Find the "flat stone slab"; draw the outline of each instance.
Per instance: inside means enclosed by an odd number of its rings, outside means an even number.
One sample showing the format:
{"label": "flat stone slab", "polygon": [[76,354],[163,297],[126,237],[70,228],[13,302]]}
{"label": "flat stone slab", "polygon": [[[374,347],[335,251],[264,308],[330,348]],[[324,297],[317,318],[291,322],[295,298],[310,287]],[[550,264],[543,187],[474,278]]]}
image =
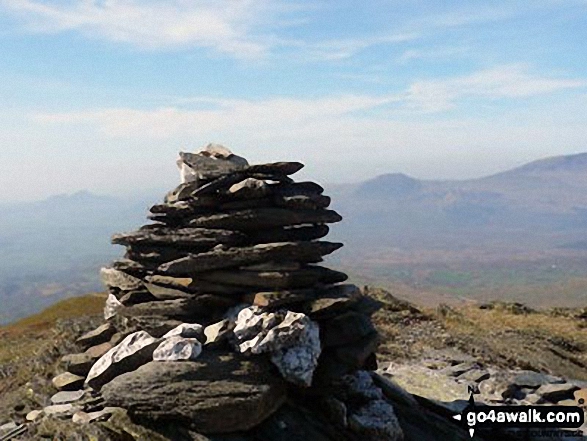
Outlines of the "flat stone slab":
{"label": "flat stone slab", "polygon": [[304,196],[310,196],[319,195],[324,192],[324,188],[318,184],[314,182],[310,182],[306,181],[307,182],[283,183],[275,184],[271,184],[269,187],[272,193],[277,196],[287,197]]}
{"label": "flat stone slab", "polygon": [[285,228],[280,228],[266,229],[255,231],[248,231],[247,235],[252,243],[259,244],[265,243],[282,242],[312,241],[325,237],[329,232],[329,227],[325,224],[319,224],[321,225],[303,226],[296,226]]}
{"label": "flat stone slab", "polygon": [[569,399],[573,399],[573,393],[578,389],[575,385],[567,383],[562,384],[546,384],[541,386],[537,389],[535,393],[540,396],[544,399],[551,402],[558,402],[562,400]]}
{"label": "flat stone slab", "polygon": [[309,266],[298,270],[290,271],[240,271],[236,270],[214,271],[202,274],[199,278],[206,281],[257,288],[280,289],[310,287],[319,283],[324,284],[331,284],[345,281],[348,277],[343,273],[319,266]]}
{"label": "flat stone slab", "polygon": [[194,273],[224,268],[258,263],[275,260],[297,260],[309,262],[318,262],[322,260],[322,256],[329,254],[340,248],[342,244],[323,241],[315,242],[288,242],[256,245],[251,247],[233,248],[226,250],[215,250],[211,252],[198,254],[164,264],[158,267],[158,271],[167,275],[190,275]]}
{"label": "flat stone slab", "polygon": [[195,294],[204,293],[233,296],[243,293],[246,290],[242,287],[217,283],[213,283],[195,279],[191,277],[176,277],[160,275],[155,274],[144,279],[152,285],[147,284],[146,287],[154,296],[162,300],[177,298],[191,298]]}
{"label": "flat stone slab", "polygon": [[279,207],[281,207],[296,210],[317,210],[327,208],[331,202],[331,198],[323,195],[297,195],[293,196],[279,196],[274,198],[273,202]]}
{"label": "flat stone slab", "polygon": [[[188,167],[195,180],[204,180],[215,179],[238,170],[243,170],[246,166],[246,161],[240,160],[232,161],[228,158],[219,158],[211,156],[206,156],[200,153],[196,153],[180,152],[180,161]],[[184,170],[182,173],[186,173]]]}
{"label": "flat stone slab", "polygon": [[116,329],[110,323],[106,323],[93,330],[88,332],[77,339],[76,343],[87,348],[88,347],[93,346],[104,343],[109,341],[112,336],[116,333]]}
{"label": "flat stone slab", "polygon": [[86,393],[82,390],[78,390],[76,391],[63,391],[59,392],[51,397],[51,402],[54,404],[66,404],[75,402],[80,400]]}
{"label": "flat stone slab", "polygon": [[85,377],[90,370],[93,364],[95,359],[88,354],[81,353],[79,354],[70,354],[66,355],[61,358],[61,363],[66,370],[71,373],[80,376]]}
{"label": "flat stone slab", "polygon": [[107,404],[127,408],[133,417],[159,421],[163,420],[174,421],[189,425],[196,431],[207,434],[236,432],[250,429],[256,426],[268,417],[284,403],[286,394],[283,381],[271,373],[271,367],[266,360],[259,357],[243,357],[236,354],[205,350],[197,360],[190,362],[151,362],[134,371],[120,376],[103,387],[102,394]]}
{"label": "flat stone slab", "polygon": [[241,243],[247,239],[241,232],[219,229],[197,228],[171,228],[162,226],[149,228],[127,233],[117,234],[112,237],[112,243],[122,245],[163,245],[181,247],[211,248],[219,244],[235,245]]}
{"label": "flat stone slab", "polygon": [[53,378],[52,383],[55,388],[61,391],[74,391],[80,389],[84,385],[85,377],[73,374],[69,372],[65,372]]}
{"label": "flat stone slab", "polygon": [[248,303],[258,306],[265,307],[269,309],[273,309],[286,306],[305,302],[315,298],[315,292],[309,288],[305,290],[286,290],[270,292],[260,292],[246,295],[243,300]]}
{"label": "flat stone slab", "polygon": [[65,404],[59,404],[48,406],[43,409],[44,414],[48,416],[59,418],[69,418],[73,416],[77,412],[81,410],[81,408],[70,403]]}
{"label": "flat stone slab", "polygon": [[190,221],[190,225],[194,227],[235,230],[240,231],[245,230],[260,230],[268,228],[272,228],[304,224],[313,224],[334,223],[339,222],[343,219],[339,214],[332,210],[293,210],[282,208],[257,208],[259,209],[242,210],[229,213],[219,213],[221,214],[199,216]]}
{"label": "flat stone slab", "polygon": [[188,319],[196,316],[200,317],[208,313],[213,314],[217,308],[228,308],[238,303],[238,299],[234,299],[208,294],[202,294],[188,299],[162,300],[143,303],[125,307],[119,309],[118,314],[122,317],[149,316],[157,316],[180,319]]}
{"label": "flat stone slab", "polygon": [[102,281],[106,286],[116,288],[123,290],[131,290],[140,288],[142,284],[141,280],[131,275],[113,268],[102,268],[100,271]]}

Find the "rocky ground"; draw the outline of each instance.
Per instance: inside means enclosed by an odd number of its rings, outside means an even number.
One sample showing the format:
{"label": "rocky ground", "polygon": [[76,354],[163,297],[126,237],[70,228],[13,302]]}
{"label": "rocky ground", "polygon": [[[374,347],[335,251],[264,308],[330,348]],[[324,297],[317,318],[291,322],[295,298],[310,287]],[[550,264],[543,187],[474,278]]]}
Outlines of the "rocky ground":
{"label": "rocky ground", "polygon": [[[464,407],[468,397],[467,386],[477,384],[479,391],[476,400],[481,403],[528,404],[576,404],[574,393],[586,386],[587,334],[584,310],[531,311],[522,305],[502,304],[479,305],[456,309],[447,308],[423,309],[399,300],[383,290],[368,289],[369,293],[383,303],[384,307],[373,318],[382,335],[376,383],[393,404],[407,440],[469,440],[465,432],[450,420],[450,416]],[[75,339],[98,324],[102,318],[97,313],[105,299],[91,296],[63,304],[35,317],[0,330],[0,425],[25,422],[26,415],[51,404],[51,398],[57,392],[50,380],[63,370],[58,361],[64,355],[75,351]],[[90,425],[46,417],[39,422],[26,424],[26,432],[13,439],[104,440],[176,440],[331,439],[336,436],[335,417],[316,417],[323,406],[316,410],[310,400],[300,397],[290,399],[279,411],[252,432],[235,437],[208,437],[186,433],[174,433],[174,428],[163,425],[153,428],[133,422],[124,412],[116,411],[105,421]]]}

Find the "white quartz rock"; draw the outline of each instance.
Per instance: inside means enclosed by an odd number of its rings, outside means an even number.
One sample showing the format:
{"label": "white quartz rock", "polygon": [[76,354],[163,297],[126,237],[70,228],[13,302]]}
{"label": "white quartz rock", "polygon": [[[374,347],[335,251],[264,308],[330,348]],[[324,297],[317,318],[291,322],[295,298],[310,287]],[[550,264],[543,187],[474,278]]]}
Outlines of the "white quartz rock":
{"label": "white quartz rock", "polygon": [[153,361],[187,361],[194,360],[202,353],[202,344],[197,338],[187,338],[176,335],[165,339],[155,350],[153,354]]}
{"label": "white quartz rock", "polygon": [[382,399],[371,401],[359,408],[348,417],[348,423],[351,430],[356,433],[361,435],[365,440],[392,441],[400,441],[404,439],[403,432],[393,408],[387,401]]}
{"label": "white quartz rock", "polygon": [[319,326],[314,322],[310,321],[299,335],[296,342],[293,346],[273,352],[271,356],[271,360],[278,368],[283,377],[290,382],[298,385],[307,387],[311,386],[313,374],[318,364],[318,359],[321,352],[321,348],[319,336]]}
{"label": "white quartz rock", "polygon": [[112,294],[109,294],[105,304],[104,311],[104,316],[105,320],[109,320],[117,314],[117,310],[123,306],[121,302]]}
{"label": "white quartz rock", "polygon": [[144,331],[138,331],[128,336],[117,345],[104,354],[92,367],[86,379],[86,384],[95,389],[99,388],[119,375],[135,370],[152,359],[153,352],[161,340],[153,337]]}
{"label": "white quartz rock", "polygon": [[166,333],[163,337],[165,339],[176,336],[187,338],[195,338],[201,341],[205,340],[204,331],[204,327],[199,324],[192,324],[184,323]]}
{"label": "white quartz rock", "polygon": [[285,379],[300,386],[311,386],[313,374],[317,366],[321,350],[318,325],[304,314],[290,311],[265,312],[257,305],[241,310],[237,318],[234,333],[237,349],[242,353],[251,353],[255,354],[270,353],[272,362],[276,365]]}

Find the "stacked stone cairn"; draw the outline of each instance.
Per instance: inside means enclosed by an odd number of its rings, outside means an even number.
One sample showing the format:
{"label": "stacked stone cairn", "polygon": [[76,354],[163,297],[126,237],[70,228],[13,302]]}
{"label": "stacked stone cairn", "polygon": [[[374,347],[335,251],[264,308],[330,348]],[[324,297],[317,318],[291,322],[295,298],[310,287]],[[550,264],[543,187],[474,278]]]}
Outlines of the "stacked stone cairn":
{"label": "stacked stone cairn", "polygon": [[105,324],[78,339],[85,352],[65,356],[62,361],[66,371],[52,381],[59,392],[44,413],[86,423],[107,418],[114,408],[123,408],[137,421],[180,423],[202,434],[242,432],[256,427],[289,400],[317,407],[336,423],[348,439],[400,440],[403,436],[392,406],[385,399],[368,372],[377,368],[375,356],[379,338],[370,317],[381,306],[353,285],[344,283],[348,276],[320,265],[323,258],[343,245],[322,240],[330,232],[327,224],[341,221],[341,215],[327,208],[331,202],[321,186],[312,182],[296,182],[290,177],[304,166],[298,162],[286,162],[252,165],[222,146],[210,144],[199,153],[179,153],[181,184],[150,210],[150,223],[133,232],[113,235],[112,243],[126,247],[126,256],[100,272],[109,293],[105,309]]}

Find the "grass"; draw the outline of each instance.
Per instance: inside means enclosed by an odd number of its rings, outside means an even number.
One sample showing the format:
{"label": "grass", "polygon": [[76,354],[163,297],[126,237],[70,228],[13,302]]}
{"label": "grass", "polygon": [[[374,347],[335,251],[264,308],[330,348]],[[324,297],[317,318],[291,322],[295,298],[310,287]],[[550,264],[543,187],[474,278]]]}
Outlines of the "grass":
{"label": "grass", "polygon": [[63,300],[53,305],[39,313],[23,319],[4,327],[0,327],[0,336],[13,335],[17,336],[23,333],[28,332],[43,331],[52,328],[56,321],[60,319],[68,319],[88,315],[100,314],[103,310],[106,294],[96,293],[80,297],[75,297]]}

